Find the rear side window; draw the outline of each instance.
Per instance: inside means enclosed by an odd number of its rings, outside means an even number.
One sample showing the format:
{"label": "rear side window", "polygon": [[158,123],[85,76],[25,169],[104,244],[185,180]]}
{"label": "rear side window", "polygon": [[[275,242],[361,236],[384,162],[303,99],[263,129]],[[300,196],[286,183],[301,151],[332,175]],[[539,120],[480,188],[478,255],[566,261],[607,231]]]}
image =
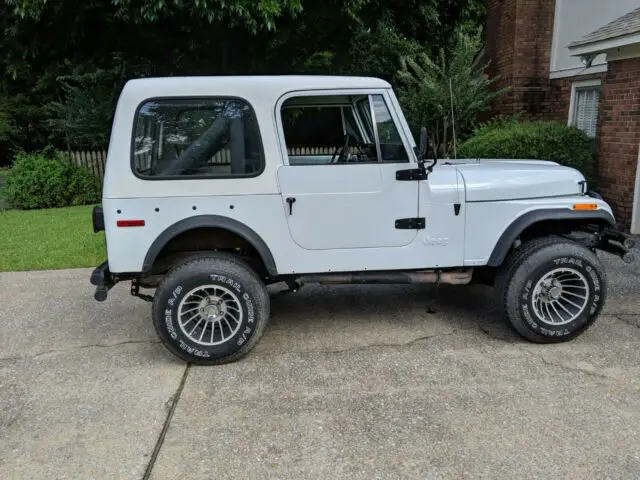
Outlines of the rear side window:
{"label": "rear side window", "polygon": [[264,168],[264,156],[256,116],[250,105],[245,100],[224,98],[208,98],[204,99],[160,99],[147,101],[138,108],[134,124],[132,162],[132,167],[136,175],[142,178],[220,178],[247,177],[259,175]]}

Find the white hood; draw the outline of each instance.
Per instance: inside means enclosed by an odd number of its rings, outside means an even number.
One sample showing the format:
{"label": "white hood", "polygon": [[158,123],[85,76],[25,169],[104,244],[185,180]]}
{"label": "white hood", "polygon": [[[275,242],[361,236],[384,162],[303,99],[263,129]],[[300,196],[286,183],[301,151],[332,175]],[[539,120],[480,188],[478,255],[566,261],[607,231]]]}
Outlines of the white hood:
{"label": "white hood", "polygon": [[585,180],[583,175],[575,169],[559,165],[555,162],[534,160],[480,159],[465,161],[454,161],[449,163],[454,164],[464,179],[466,191],[466,201],[470,202],[507,200],[550,197],[581,194],[583,190],[581,183]]}

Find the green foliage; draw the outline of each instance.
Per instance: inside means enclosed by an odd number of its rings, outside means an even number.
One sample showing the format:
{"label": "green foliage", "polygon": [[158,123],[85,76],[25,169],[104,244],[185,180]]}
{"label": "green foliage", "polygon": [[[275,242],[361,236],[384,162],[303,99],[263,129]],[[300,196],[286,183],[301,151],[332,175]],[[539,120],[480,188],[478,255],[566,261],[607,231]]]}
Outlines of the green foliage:
{"label": "green foliage", "polygon": [[477,131],[475,135],[462,144],[458,150],[459,157],[468,158],[500,158],[550,160],[579,170],[591,184],[595,179],[595,161],[592,149],[592,140],[580,130],[572,126],[556,122],[531,122],[517,123],[508,121],[500,125],[490,125]]}
{"label": "green foliage", "polygon": [[[210,23],[229,19],[233,22],[242,22],[248,28],[254,31],[260,28],[273,29],[277,18],[285,14],[295,15],[302,10],[301,0],[197,0],[193,1],[177,0],[112,0],[104,3],[110,3],[114,10],[115,15],[127,21],[132,21],[136,23],[151,23],[183,14],[189,16],[203,19]],[[21,18],[38,20],[47,12],[48,0],[5,0],[6,5],[13,7],[13,13]]]}
{"label": "green foliage", "polygon": [[16,127],[14,121],[9,112],[9,103],[0,99],[0,142],[4,142],[9,140],[16,132]]}
{"label": "green foliage", "polygon": [[[401,62],[401,70],[397,73],[400,83],[399,98],[412,130],[416,134],[422,126],[426,126],[432,142],[437,146],[440,155],[448,156],[452,150],[454,120],[456,137],[462,140],[472,132],[478,113],[487,109],[494,98],[502,94],[504,90],[491,88],[498,78],[489,79],[484,75],[487,65],[479,64],[476,60],[480,51],[480,38],[458,32],[456,40],[450,52],[440,49],[437,57],[433,58],[425,53],[404,57]],[[452,116],[452,101],[454,115]]]}
{"label": "green foliage", "polygon": [[361,28],[354,36],[347,55],[352,59],[349,66],[349,73],[366,75],[376,71],[375,75],[394,82],[398,65],[403,57],[417,54],[425,50],[417,41],[402,36],[395,25],[387,20],[382,20],[373,28]]}
{"label": "green foliage", "polygon": [[90,204],[99,202],[100,198],[99,182],[97,178],[84,168],[72,164],[61,152],[48,149],[43,151],[30,154],[21,153],[17,155],[12,168],[6,176],[6,182],[3,193],[8,203],[15,208],[28,210],[29,209],[50,208]]}
{"label": "green foliage", "polygon": [[118,69],[108,71],[98,70],[89,74],[75,74],[59,78],[64,100],[51,102],[46,107],[51,116],[46,122],[54,134],[66,139],[67,147],[104,149],[108,143],[113,116],[122,82],[122,72]]}
{"label": "green foliage", "polygon": [[111,96],[126,79],[153,76],[316,73],[321,74],[351,74],[379,76],[395,83],[400,58],[424,52],[431,56],[450,50],[456,29],[475,34],[482,23],[485,0],[82,0],[1,0],[0,30],[4,33],[0,48],[0,96],[10,100],[9,117],[17,130],[0,142],[0,160],[15,148],[33,152],[50,144],[58,148],[88,148],[103,141],[108,135],[112,110]]}
{"label": "green foliage", "polygon": [[503,128],[511,124],[517,124],[522,113],[518,113],[513,115],[500,115],[494,116],[488,120],[484,121],[480,121],[476,123],[473,129],[473,135],[477,135],[482,134],[490,130],[495,129]]}

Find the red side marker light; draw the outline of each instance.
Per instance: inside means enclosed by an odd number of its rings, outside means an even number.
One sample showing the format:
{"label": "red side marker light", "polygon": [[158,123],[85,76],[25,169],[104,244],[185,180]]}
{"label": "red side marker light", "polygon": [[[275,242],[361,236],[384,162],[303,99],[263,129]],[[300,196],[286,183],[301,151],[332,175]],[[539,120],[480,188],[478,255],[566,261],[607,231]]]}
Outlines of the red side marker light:
{"label": "red side marker light", "polygon": [[145,226],[145,221],[143,220],[118,220],[117,223],[117,227],[141,227]]}

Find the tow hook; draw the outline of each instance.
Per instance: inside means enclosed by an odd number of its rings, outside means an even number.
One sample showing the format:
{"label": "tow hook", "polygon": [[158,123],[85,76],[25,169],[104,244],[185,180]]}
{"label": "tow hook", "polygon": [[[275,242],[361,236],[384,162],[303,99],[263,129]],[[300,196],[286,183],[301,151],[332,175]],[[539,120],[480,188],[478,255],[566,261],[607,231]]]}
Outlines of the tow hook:
{"label": "tow hook", "polygon": [[140,285],[138,280],[134,279],[131,283],[131,287],[130,291],[131,295],[139,298],[143,300],[148,302],[152,302],[153,300],[153,296],[140,293]]}

